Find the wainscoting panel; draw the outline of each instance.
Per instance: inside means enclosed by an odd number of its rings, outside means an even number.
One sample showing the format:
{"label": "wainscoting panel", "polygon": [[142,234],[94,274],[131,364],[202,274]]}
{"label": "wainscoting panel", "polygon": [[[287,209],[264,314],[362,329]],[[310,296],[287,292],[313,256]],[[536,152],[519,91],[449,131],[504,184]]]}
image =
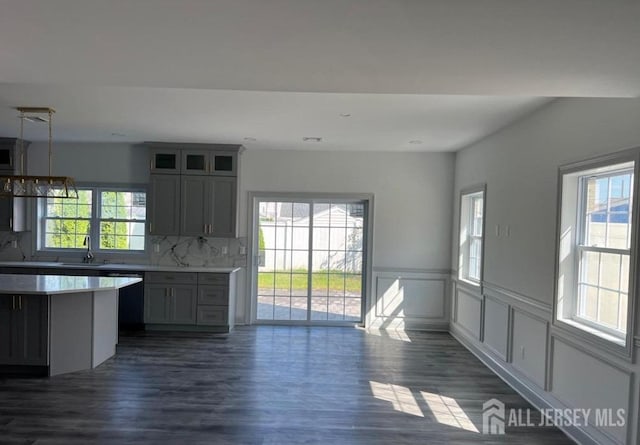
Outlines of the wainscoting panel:
{"label": "wainscoting panel", "polygon": [[490,348],[499,356],[506,361],[508,352],[509,318],[509,305],[497,300],[485,296],[484,333],[484,342],[486,346]]}
{"label": "wainscoting panel", "polygon": [[482,300],[481,296],[475,294],[471,291],[457,284],[455,298],[455,311],[456,309],[455,319],[458,325],[467,332],[475,339],[481,339],[482,307]]}
{"label": "wainscoting panel", "polygon": [[[557,337],[552,337],[552,386],[551,390],[554,396],[563,401],[566,405],[586,409],[612,409],[614,413],[618,409],[622,407],[628,410],[630,403],[632,377],[630,372],[611,365]],[[619,443],[625,443],[627,432],[627,427],[600,427],[600,431],[606,434]]]}
{"label": "wainscoting panel", "polygon": [[367,315],[368,327],[384,329],[426,329],[447,330],[449,321],[448,298],[449,277],[450,271],[430,270],[404,270],[374,269],[374,301]]}
{"label": "wainscoting panel", "polygon": [[528,377],[539,386],[545,388],[545,381],[547,346],[548,322],[529,315],[522,311],[513,309],[512,344],[512,349],[511,353],[513,366]]}

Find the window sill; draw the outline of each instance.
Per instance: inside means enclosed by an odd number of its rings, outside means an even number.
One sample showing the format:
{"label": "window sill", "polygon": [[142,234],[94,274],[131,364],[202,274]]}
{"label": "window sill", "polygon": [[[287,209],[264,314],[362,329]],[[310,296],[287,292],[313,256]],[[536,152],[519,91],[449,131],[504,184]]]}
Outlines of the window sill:
{"label": "window sill", "polygon": [[619,346],[625,348],[626,346],[626,339],[618,337],[608,333],[602,331],[573,319],[559,319],[559,321],[568,325],[575,328],[588,333],[601,339]]}
{"label": "window sill", "polygon": [[473,281],[466,278],[460,277],[458,277],[458,280],[463,283],[467,285],[469,285],[473,287],[480,288],[481,286],[481,285],[480,281]]}

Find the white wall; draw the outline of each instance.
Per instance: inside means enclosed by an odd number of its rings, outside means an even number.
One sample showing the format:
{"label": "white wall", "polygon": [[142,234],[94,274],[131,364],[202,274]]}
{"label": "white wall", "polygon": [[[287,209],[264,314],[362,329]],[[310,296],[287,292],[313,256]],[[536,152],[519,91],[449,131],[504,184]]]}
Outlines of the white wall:
{"label": "white wall", "polygon": [[[633,147],[640,146],[640,99],[559,99],[515,124],[459,152],[456,157],[454,228],[452,243],[452,269],[456,268],[458,212],[458,196],[461,189],[486,182],[486,228],[483,292],[458,282],[453,291],[452,333],[529,399],[544,407],[608,408],[613,406],[628,409],[629,427],[568,430],[582,443],[638,443],[639,384],[637,360],[632,362],[621,358],[607,348],[599,347],[580,337],[570,336],[552,326],[556,225],[557,185],[558,167],[564,164]],[[470,305],[472,293],[479,304]],[[636,358],[640,341],[636,338]],[[505,230],[508,224],[510,235]]]}
{"label": "white wall", "polygon": [[[374,227],[373,268],[380,269],[404,270],[408,269],[429,270],[449,270],[450,252],[454,155],[449,153],[401,153],[296,151],[280,150],[266,151],[248,149],[242,155],[239,206],[239,236],[248,236],[249,192],[371,193],[375,195],[373,222]],[[239,307],[239,318],[245,313],[245,307]]]}

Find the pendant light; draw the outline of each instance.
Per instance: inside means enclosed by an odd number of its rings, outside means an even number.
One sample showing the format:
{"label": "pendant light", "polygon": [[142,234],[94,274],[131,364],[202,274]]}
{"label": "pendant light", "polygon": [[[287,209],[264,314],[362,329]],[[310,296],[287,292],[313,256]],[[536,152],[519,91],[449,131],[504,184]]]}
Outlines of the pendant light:
{"label": "pendant light", "polygon": [[[0,175],[0,197],[18,197],[31,198],[48,197],[78,199],[78,193],[73,178],[65,176],[52,176],[52,117],[55,110],[48,107],[16,107],[20,114],[20,134],[19,139],[20,155],[20,175]],[[36,176],[30,175],[25,175],[24,160],[25,155],[23,137],[25,121],[37,123],[48,123],[48,162],[49,174]]]}

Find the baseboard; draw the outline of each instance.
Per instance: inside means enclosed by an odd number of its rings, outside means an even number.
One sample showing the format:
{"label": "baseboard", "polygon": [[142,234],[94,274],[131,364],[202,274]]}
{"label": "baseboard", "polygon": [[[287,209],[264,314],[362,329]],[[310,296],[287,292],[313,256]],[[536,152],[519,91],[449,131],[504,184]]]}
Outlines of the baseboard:
{"label": "baseboard", "polygon": [[[474,355],[508,385],[518,393],[533,406],[538,409],[564,409],[568,408],[558,401],[549,393],[538,387],[533,383],[527,381],[525,377],[516,375],[516,371],[512,371],[498,358],[493,356],[489,351],[485,351],[481,344],[476,344],[477,340],[469,338],[462,330],[458,328],[452,322],[449,333],[462,345]],[[568,437],[580,445],[592,445],[615,444],[604,435],[595,439],[593,434],[580,427],[571,426],[567,427],[562,426],[558,428],[565,433]]]}

